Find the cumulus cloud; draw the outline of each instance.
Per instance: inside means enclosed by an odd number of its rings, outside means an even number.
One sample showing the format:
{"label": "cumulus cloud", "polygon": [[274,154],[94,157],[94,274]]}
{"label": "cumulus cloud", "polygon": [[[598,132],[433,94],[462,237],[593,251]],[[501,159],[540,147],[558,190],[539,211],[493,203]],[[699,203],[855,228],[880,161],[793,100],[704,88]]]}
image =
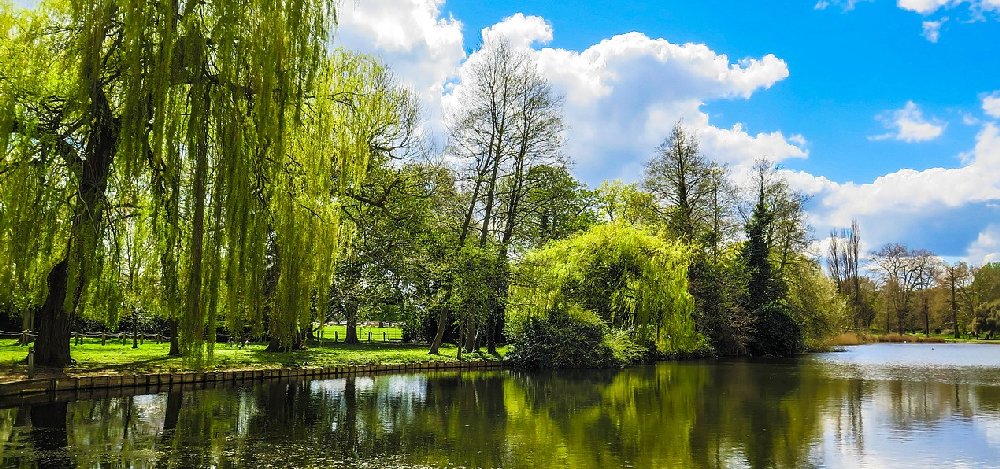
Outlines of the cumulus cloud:
{"label": "cumulus cloud", "polygon": [[[852,219],[858,219],[872,245],[877,246],[887,242],[903,240],[915,233],[935,231],[941,236],[956,229],[953,218],[970,225],[983,224],[982,220],[961,212],[968,208],[973,216],[983,212],[977,208],[1000,202],[1000,130],[995,123],[986,123],[976,137],[976,145],[962,166],[955,168],[932,168],[921,171],[903,169],[879,177],[869,183],[840,183],[804,172],[785,171],[785,175],[792,186],[814,198],[810,213],[811,221],[821,234],[832,228],[848,226]],[[970,246],[969,261],[979,262]],[[990,237],[977,241],[981,247]]]}
{"label": "cumulus cloud", "polygon": [[444,0],[366,0],[358,2],[344,2],[339,11],[339,26],[336,45],[374,55],[379,57],[392,68],[399,80],[412,88],[419,98],[425,118],[427,131],[441,139],[443,135],[442,98],[446,83],[454,77],[455,72],[466,56],[463,46],[462,24],[455,18],[441,16],[441,10]]}
{"label": "cumulus cloud", "polygon": [[516,14],[499,23],[484,29],[482,35],[484,42],[506,39],[514,48],[527,48],[536,44],[545,45],[553,40],[553,30],[550,24],[542,18],[537,16],[526,16],[521,12]]}
{"label": "cumulus cloud", "polygon": [[1000,119],[1000,92],[996,92],[989,96],[985,96],[982,101],[982,107],[984,111],[987,115],[991,117]]}
{"label": "cumulus cloud", "polygon": [[[527,50],[536,58],[539,70],[565,98],[564,114],[567,126],[566,153],[576,161],[577,173],[590,182],[617,177],[633,179],[641,173],[642,164],[679,119],[700,137],[705,154],[722,161],[741,165],[764,156],[776,160],[807,157],[806,140],[800,135],[786,135],[777,130],[753,133],[740,124],[725,129],[712,125],[702,108],[706,102],[723,99],[747,99],[755,92],[769,88],[790,75],[786,63],[773,55],[734,61],[702,44],[678,44],[633,32],[608,38],[581,51],[544,47],[553,37],[552,27],[541,18],[518,14],[482,31],[484,42],[502,36],[511,44]],[[445,99],[457,107],[462,84],[460,79]]]}
{"label": "cumulus cloud", "polygon": [[1000,261],[1000,225],[994,224],[990,224],[984,230],[980,232],[977,238],[969,246],[966,255],[966,259],[971,263],[975,265],[983,265],[987,263]]}
{"label": "cumulus cloud", "polygon": [[887,133],[870,137],[871,140],[882,140],[893,139],[910,143],[928,141],[933,140],[941,136],[947,125],[935,119],[926,119],[921,109],[912,101],[908,101],[902,109],[884,112],[875,117],[890,131]]}

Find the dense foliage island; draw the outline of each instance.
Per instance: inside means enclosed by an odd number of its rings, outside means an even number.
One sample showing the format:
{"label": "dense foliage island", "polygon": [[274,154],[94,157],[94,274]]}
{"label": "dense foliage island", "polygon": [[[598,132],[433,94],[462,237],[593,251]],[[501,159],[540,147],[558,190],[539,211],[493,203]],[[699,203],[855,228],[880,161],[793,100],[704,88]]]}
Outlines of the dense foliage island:
{"label": "dense foliage island", "polygon": [[359,343],[359,323],[399,323],[403,340],[437,355],[451,343],[458,355],[508,346],[511,363],[527,367],[613,367],[659,359],[714,355],[785,356],[822,347],[843,331],[993,334],[1000,297],[1000,265],[947,264],[929,252],[892,244],[876,251],[864,266],[858,226],[833,233],[821,254],[805,217],[806,198],[789,187],[780,169],[763,159],[753,168],[728,168],[699,151],[698,136],[679,122],[650,157],[640,184],[608,181],[593,189],[575,178],[563,146],[562,102],[527,54],[499,39],[484,42],[449,117],[448,145],[436,150],[423,132],[417,100],[378,59],[329,46],[336,23],[335,1],[135,2],[97,0],[44,2],[34,11],[0,3],[0,307],[3,330],[19,332],[2,347],[32,346],[35,365],[60,368],[73,364],[74,333],[162,336],[170,345],[155,350],[196,364],[214,361],[219,343],[265,342],[269,353],[292,353],[315,345],[330,324],[341,323],[346,346]]}

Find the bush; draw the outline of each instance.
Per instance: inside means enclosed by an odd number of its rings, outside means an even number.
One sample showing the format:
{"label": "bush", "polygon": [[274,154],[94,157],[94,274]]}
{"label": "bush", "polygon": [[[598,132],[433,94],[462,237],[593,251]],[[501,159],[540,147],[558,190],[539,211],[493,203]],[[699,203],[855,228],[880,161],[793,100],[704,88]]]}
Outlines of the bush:
{"label": "bush", "polygon": [[619,366],[625,366],[648,361],[650,357],[650,348],[641,345],[635,342],[629,334],[624,329],[606,332],[603,342],[611,351],[615,361]]}
{"label": "bush", "polygon": [[779,301],[770,303],[762,308],[754,324],[755,331],[754,342],[751,347],[752,356],[787,356],[801,353],[805,346],[801,327],[791,316],[791,311],[787,304]]}
{"label": "bush", "polygon": [[[508,303],[508,331],[511,337],[542,331],[525,331],[525,323],[528,319],[543,317],[556,308],[587,322],[597,322],[618,333],[602,346],[618,351],[620,360],[630,361],[635,353],[635,340],[643,349],[672,355],[699,349],[704,342],[703,336],[696,331],[692,316],[693,300],[688,290],[687,274],[690,248],[678,242],[665,240],[630,225],[611,223],[596,226],[571,238],[550,243],[543,248],[528,252],[517,265]],[[565,318],[554,318],[544,323],[552,327],[563,327]],[[538,322],[531,327],[545,329]]]}
{"label": "bush", "polygon": [[526,318],[520,331],[512,337],[512,348],[506,357],[514,366],[533,369],[586,368],[607,368],[620,367],[630,363],[623,360],[635,354],[634,343],[630,344],[623,341],[616,335],[611,335],[609,328],[594,314],[577,308],[570,312],[555,310],[543,317],[532,317]]}

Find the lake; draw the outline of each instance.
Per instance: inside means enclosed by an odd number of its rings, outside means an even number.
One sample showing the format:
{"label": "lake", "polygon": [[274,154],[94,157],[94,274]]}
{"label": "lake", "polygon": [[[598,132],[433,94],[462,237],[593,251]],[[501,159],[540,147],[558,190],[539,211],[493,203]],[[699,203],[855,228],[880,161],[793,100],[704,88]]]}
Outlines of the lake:
{"label": "lake", "polygon": [[248,385],[6,408],[0,410],[0,462],[7,467],[417,467],[840,467],[1000,467],[1000,345],[882,344],[850,347],[845,351],[781,360],[732,360],[667,363],[618,371],[528,373],[519,371],[448,372],[314,380],[281,380]]}

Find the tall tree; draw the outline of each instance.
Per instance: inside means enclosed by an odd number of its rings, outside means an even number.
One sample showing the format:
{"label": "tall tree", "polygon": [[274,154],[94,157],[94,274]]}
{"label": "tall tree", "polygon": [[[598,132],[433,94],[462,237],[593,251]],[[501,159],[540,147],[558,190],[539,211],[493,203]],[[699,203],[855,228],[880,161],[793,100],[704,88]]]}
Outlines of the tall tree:
{"label": "tall tree", "polygon": [[[489,351],[494,351],[503,327],[509,272],[509,259],[519,223],[523,221],[527,213],[525,199],[532,188],[529,176],[533,167],[541,165],[561,164],[559,151],[562,141],[561,99],[554,94],[549,84],[538,71],[531,55],[525,50],[515,48],[503,38],[489,39],[471,59],[471,72],[460,96],[463,107],[453,118],[450,153],[468,162],[468,205],[457,248],[462,250],[471,232],[478,231],[478,249],[492,250],[491,245],[496,245],[495,272],[486,286],[490,292],[484,324],[479,327],[467,327],[465,348],[472,349],[477,344],[480,332],[484,332]],[[436,351],[447,322],[446,314],[439,319],[439,331],[430,349]]]}
{"label": "tall tree", "polygon": [[597,198],[596,191],[591,190],[571,175],[567,167],[554,165],[539,165],[530,169],[527,176],[528,188],[523,205],[525,217],[515,228],[519,233],[514,235],[515,239],[521,239],[527,247],[539,247],[548,242],[565,238],[588,228],[597,222]]}
{"label": "tall tree", "polygon": [[849,299],[852,328],[856,331],[863,326],[868,328],[871,319],[863,299],[863,294],[861,286],[860,261],[860,233],[857,221],[853,220],[850,228],[838,231],[831,231],[826,260],[828,269],[835,283],[838,293]]}
{"label": "tall tree", "polygon": [[[229,2],[223,1],[126,2],[122,0],[43,3],[40,11],[18,17],[3,7],[2,18],[19,26],[4,29],[3,47],[13,53],[0,60],[0,108],[12,111],[0,130],[4,153],[4,178],[28,181],[16,191],[1,183],[0,245],[31,246],[14,226],[33,217],[40,242],[35,250],[3,249],[4,265],[20,266],[6,275],[47,280],[22,282],[40,302],[37,363],[61,367],[69,362],[69,319],[88,310],[108,318],[102,306],[120,303],[122,284],[120,216],[138,217],[153,228],[136,245],[153,246],[154,261],[144,260],[143,272],[160,272],[145,286],[158,293],[148,306],[178,320],[179,350],[197,359],[206,351],[210,355],[219,314],[232,328],[253,327],[268,334],[280,349],[292,348],[308,320],[315,293],[330,286],[340,231],[339,202],[343,193],[364,179],[373,148],[373,135],[400,124],[402,94],[383,87],[382,67],[372,60],[327,51],[335,16],[333,1],[318,0]],[[32,74],[48,66],[53,73]]]}
{"label": "tall tree", "polygon": [[680,238],[688,242],[704,243],[716,250],[723,237],[723,232],[727,215],[726,205],[723,201],[727,186],[726,169],[720,165],[711,161],[700,152],[698,140],[694,134],[687,130],[678,121],[672,130],[670,135],[659,147],[654,157],[646,165],[643,187],[654,195],[664,212],[667,227]]}
{"label": "tall tree", "polygon": [[[886,244],[873,254],[874,264],[881,274],[885,292],[888,296],[889,304],[895,317],[897,332],[903,334],[906,328],[908,319],[913,312],[914,303],[921,291],[931,286],[936,276],[936,270],[938,259],[928,250],[912,250],[901,244]],[[929,328],[929,320],[925,310],[925,329]],[[887,313],[886,329],[890,327]]]}
{"label": "tall tree", "polygon": [[757,355],[786,355],[799,352],[804,344],[802,319],[794,317],[795,312],[789,305],[789,279],[803,270],[801,264],[808,261],[801,255],[808,243],[808,230],[803,209],[804,197],[791,190],[773,163],[763,160],[755,163],[753,178],[753,197],[745,225],[746,241],[743,246],[742,257],[747,277],[747,289],[743,304],[752,320],[751,353]]}
{"label": "tall tree", "polygon": [[951,316],[951,321],[954,338],[959,339],[962,333],[961,324],[959,320],[960,303],[965,295],[962,294],[969,288],[973,279],[973,271],[967,263],[959,261],[952,264],[943,264],[941,271],[941,276],[940,280],[947,289]]}
{"label": "tall tree", "polygon": [[722,253],[723,242],[733,238],[735,200],[726,167],[713,162],[700,152],[697,137],[678,122],[667,139],[660,145],[655,156],[647,163],[643,185],[656,199],[658,210],[662,215],[669,233],[696,247],[689,269],[689,287],[695,299],[695,316],[698,329],[709,337],[716,349],[728,354],[742,353],[746,344],[745,329],[747,325],[745,311],[736,304],[737,292],[744,287],[741,276],[733,274]]}

